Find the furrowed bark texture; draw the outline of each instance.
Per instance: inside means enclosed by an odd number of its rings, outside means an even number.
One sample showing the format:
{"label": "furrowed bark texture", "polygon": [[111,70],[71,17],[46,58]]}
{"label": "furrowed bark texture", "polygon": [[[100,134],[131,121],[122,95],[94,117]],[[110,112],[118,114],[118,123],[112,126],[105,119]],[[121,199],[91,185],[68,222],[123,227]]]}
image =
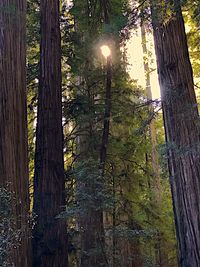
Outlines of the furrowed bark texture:
{"label": "furrowed bark texture", "polygon": [[31,266],[31,261],[29,241],[30,237],[28,223],[29,198],[28,189],[28,161],[27,138],[26,96],[26,76],[25,65],[26,61],[25,57],[26,53],[25,48],[25,24],[26,0],[1,0],[0,5],[0,187],[7,187],[13,194],[14,198],[12,206],[16,229],[20,231],[20,241],[16,248],[11,249],[11,258],[12,266],[19,267],[27,267]]}
{"label": "furrowed bark texture", "polygon": [[59,22],[59,1],[55,0],[43,0],[40,5],[41,13],[41,30],[40,65],[39,90],[38,101],[38,116],[36,138],[35,172],[34,183],[34,211],[37,215],[36,224],[34,231],[33,247],[34,255],[34,266],[51,267],[67,267],[67,226],[65,220],[57,219],[56,216],[63,210],[65,202],[64,192],[65,188],[64,170],[63,149],[62,109],[61,71],[61,42]]}
{"label": "furrowed bark texture", "polygon": [[176,228],[179,246],[180,256],[180,266],[185,267],[195,267],[200,266],[200,173],[200,126],[196,98],[195,98],[192,69],[189,57],[186,37],[183,18],[179,10],[165,25],[154,24],[154,36],[160,85],[167,144],[168,148],[169,166],[170,177],[175,217]]}

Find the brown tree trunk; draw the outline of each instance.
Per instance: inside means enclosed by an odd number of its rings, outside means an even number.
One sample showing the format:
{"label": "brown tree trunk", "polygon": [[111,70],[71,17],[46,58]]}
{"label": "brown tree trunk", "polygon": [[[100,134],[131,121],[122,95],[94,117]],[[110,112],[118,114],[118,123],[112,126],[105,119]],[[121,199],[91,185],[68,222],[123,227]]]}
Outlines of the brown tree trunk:
{"label": "brown tree trunk", "polygon": [[[82,221],[82,225],[84,225],[84,230],[81,237],[81,247],[82,251],[85,247],[85,253],[82,253],[81,258],[81,267],[91,267],[95,266],[97,267],[101,266],[104,267],[108,265],[107,263],[106,254],[104,246],[104,236],[102,236],[102,233],[104,233],[103,224],[103,219],[100,215],[99,211],[93,210],[90,208],[88,211],[88,216],[84,218],[84,221]],[[88,236],[88,234],[90,230],[90,234]]]}
{"label": "brown tree trunk", "polygon": [[64,194],[65,186],[64,170],[63,149],[62,109],[61,71],[61,42],[59,22],[59,0],[43,0],[40,5],[41,23],[40,69],[38,104],[38,114],[36,138],[35,172],[34,183],[34,211],[37,215],[36,220],[36,225],[34,231],[33,247],[34,255],[34,266],[51,267],[67,267],[67,228],[66,221],[55,217],[64,210],[65,198]]}
{"label": "brown tree trunk", "polygon": [[13,212],[17,230],[20,230],[20,241],[16,248],[11,251],[12,259],[12,266],[19,267],[31,267],[31,260],[29,246],[30,237],[28,223],[29,200],[28,187],[28,166],[27,133],[26,98],[26,76],[25,65],[26,61],[25,56],[25,24],[26,4],[26,0],[1,0],[0,5],[0,187],[4,187],[8,186],[9,190],[13,192],[14,197],[13,204]]}
{"label": "brown tree trunk", "polygon": [[[142,252],[140,239],[136,237],[128,238],[125,236],[123,237],[116,237],[116,245],[118,253],[118,258],[115,265],[112,266],[114,267],[118,267],[116,266],[125,267],[123,266],[130,267],[142,267],[145,265],[144,262]],[[135,224],[131,225],[132,224],[131,220],[127,214],[124,214],[124,216],[123,220],[129,223],[130,230],[136,230],[139,228]]]}
{"label": "brown tree trunk", "polygon": [[200,152],[199,148],[200,140],[199,119],[196,99],[194,91],[193,76],[192,69],[189,57],[183,18],[180,9],[166,22],[161,24],[156,19],[156,9],[153,8],[155,49],[156,51],[158,70],[162,101],[165,128],[168,151],[170,178],[173,200],[176,228],[180,254],[180,266],[185,267],[195,267],[200,266],[200,174]]}

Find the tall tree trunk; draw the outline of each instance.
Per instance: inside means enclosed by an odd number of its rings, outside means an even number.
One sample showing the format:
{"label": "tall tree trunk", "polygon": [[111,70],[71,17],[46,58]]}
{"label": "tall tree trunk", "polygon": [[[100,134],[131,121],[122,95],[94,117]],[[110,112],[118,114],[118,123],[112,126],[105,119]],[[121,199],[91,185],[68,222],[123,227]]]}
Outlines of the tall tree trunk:
{"label": "tall tree trunk", "polygon": [[[152,200],[154,204],[157,207],[158,211],[161,207],[162,200],[161,197],[161,189],[162,191],[160,174],[159,157],[158,152],[156,147],[157,145],[157,141],[155,119],[153,118],[150,123],[149,128],[149,134],[151,145],[151,162],[153,173],[153,179],[151,185],[151,189],[153,193],[153,197]],[[150,71],[148,59],[148,52],[145,25],[142,20],[141,25],[141,36],[142,40],[143,58],[143,62],[146,79],[146,95],[148,100],[152,102],[152,92],[150,76]],[[161,232],[160,234],[159,232],[158,236],[155,241],[155,253],[156,265],[160,267],[168,266],[168,258],[166,253],[165,242],[164,238]],[[151,103],[149,109],[152,114],[155,112],[152,104]]]}
{"label": "tall tree trunk", "polygon": [[[97,199],[93,204],[89,206],[86,214],[80,218],[80,225],[82,229],[81,234],[81,248],[82,252],[81,259],[81,267],[108,266],[107,258],[105,248],[104,226],[103,215],[103,211],[101,207],[101,200]],[[111,105],[111,58],[108,58],[107,61],[106,71],[105,102],[105,106],[103,126],[103,131],[100,150],[99,163],[100,174],[96,181],[88,182],[84,184],[80,185],[84,188],[87,193],[94,198],[99,192],[103,191],[104,183],[105,162],[106,162],[107,151],[109,132]],[[98,184],[98,190],[96,187]],[[96,150],[94,153],[97,154]]]}
{"label": "tall tree trunk", "polygon": [[19,267],[31,267],[31,260],[29,246],[30,237],[28,223],[29,198],[28,189],[28,161],[27,138],[26,94],[26,76],[25,65],[26,61],[25,57],[26,53],[25,48],[25,26],[26,4],[26,0],[1,0],[0,7],[0,95],[0,186],[4,187],[8,186],[14,197],[13,204],[13,212],[16,229],[21,231],[20,235],[21,241],[11,252],[12,258],[12,266]]}
{"label": "tall tree trunk", "polygon": [[34,266],[51,267],[67,267],[67,229],[66,221],[55,217],[63,210],[65,203],[65,198],[64,194],[65,186],[64,170],[63,149],[62,109],[61,71],[61,40],[59,22],[59,0],[43,0],[40,5],[41,23],[40,69],[38,104],[38,114],[36,138],[35,172],[34,183],[34,211],[37,215],[36,224],[34,231],[33,247],[34,257]]}
{"label": "tall tree trunk", "polygon": [[[78,191],[81,192],[81,196],[77,196],[82,212],[79,216],[78,220],[78,224],[80,231],[80,267],[85,267],[102,266],[104,255],[102,258],[102,251],[103,246],[102,239],[102,218],[99,214],[99,210],[97,210],[95,198],[97,190],[96,186],[97,182],[95,177],[93,180],[83,177],[87,179],[84,179],[78,182],[77,186]],[[79,162],[85,162],[89,168],[97,168],[98,165],[92,166],[86,161],[93,156],[96,157],[97,152],[93,144],[91,146],[90,141],[94,136],[94,121],[89,118],[89,119],[79,124],[79,131],[86,134],[78,136],[77,141],[77,151],[79,155]],[[91,89],[90,82],[87,76],[81,80],[84,81],[87,88],[86,94],[89,101],[94,102],[93,96],[91,93]],[[83,203],[82,196],[84,194],[88,195],[93,201],[86,199]],[[88,61],[85,67],[89,68],[90,63]],[[90,108],[86,111],[90,114],[91,112]],[[85,176],[89,174],[86,173]]]}
{"label": "tall tree trunk", "polygon": [[[157,146],[156,133],[155,119],[153,118],[150,123],[149,128],[149,135],[152,148],[151,151],[151,159],[153,174],[153,180],[152,187],[154,195],[154,201],[158,204],[160,204],[161,187],[160,180],[160,168],[159,164],[158,153],[156,147]],[[152,94],[150,76],[150,70],[148,60],[148,55],[147,42],[145,28],[143,21],[141,24],[141,36],[142,40],[143,58],[143,62],[145,74],[146,82],[146,95],[148,100],[152,102]],[[150,104],[150,108],[149,109],[150,113],[154,114],[154,108],[152,104]]]}
{"label": "tall tree trunk", "polygon": [[[88,207],[87,215],[86,214],[80,218],[81,234],[81,267],[86,267],[101,266],[103,267],[108,266],[108,262],[105,248],[104,223],[102,206],[101,199],[96,199],[92,205]],[[99,159],[99,164],[100,174],[97,180],[92,182],[93,183],[88,182],[80,186],[85,187],[86,192],[89,192],[89,195],[95,197],[99,192],[103,191],[104,183],[104,179],[105,167],[107,152],[108,141],[110,126],[111,100],[111,86],[112,78],[111,61],[111,57],[107,57],[106,74],[105,97],[105,108],[103,122],[103,130],[99,153],[93,148],[95,157],[97,156]],[[107,7],[109,1],[101,0],[100,3],[105,25],[106,24],[109,24],[108,5]],[[98,190],[96,187],[98,184]]]}
{"label": "tall tree trunk", "polygon": [[168,21],[164,23],[160,23],[157,19],[156,6],[152,7],[154,22],[153,20],[154,31],[155,47],[157,59],[158,71],[161,93],[165,128],[168,151],[170,180],[171,184],[177,236],[179,245],[180,257],[180,266],[185,267],[195,267],[200,266],[200,168],[200,154],[199,150],[200,138],[199,119],[196,99],[194,91],[193,74],[188,52],[188,49],[183,18],[179,7],[176,11]]}
{"label": "tall tree trunk", "polygon": [[107,150],[109,135],[110,125],[111,107],[111,103],[112,101],[111,96],[111,92],[112,74],[112,68],[111,57],[110,55],[107,59],[106,70],[106,81],[105,94],[106,92],[105,99],[105,108],[104,117],[103,130],[102,141],[100,151],[100,169],[102,173],[102,176],[104,176],[105,170],[105,166],[107,154]]}

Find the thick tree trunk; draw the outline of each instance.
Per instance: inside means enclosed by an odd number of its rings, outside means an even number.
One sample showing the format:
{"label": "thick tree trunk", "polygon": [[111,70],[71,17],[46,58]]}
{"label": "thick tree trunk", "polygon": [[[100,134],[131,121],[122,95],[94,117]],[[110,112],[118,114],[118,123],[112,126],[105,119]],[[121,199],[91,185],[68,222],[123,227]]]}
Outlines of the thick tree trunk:
{"label": "thick tree trunk", "polygon": [[11,251],[12,259],[12,266],[19,267],[31,267],[31,260],[29,247],[30,234],[28,224],[29,197],[28,190],[28,161],[27,138],[26,98],[26,76],[25,65],[26,61],[25,56],[25,24],[26,4],[26,0],[1,0],[0,5],[0,92],[0,187],[8,187],[13,193],[15,199],[13,201],[13,212],[17,230],[20,230],[20,235],[21,239],[18,245]]}
{"label": "thick tree trunk", "polygon": [[195,267],[200,266],[200,173],[200,129],[197,105],[194,90],[192,69],[189,58],[187,43],[183,18],[180,10],[164,24],[160,24],[154,20],[154,35],[158,69],[159,79],[160,84],[164,119],[166,136],[168,150],[170,179],[172,192],[176,227],[180,253],[180,265],[183,267]]}
{"label": "thick tree trunk", "polygon": [[67,229],[66,221],[55,217],[64,209],[65,201],[64,193],[65,187],[64,171],[63,148],[62,113],[61,67],[61,41],[59,23],[59,0],[43,0],[40,7],[41,11],[41,40],[39,90],[38,103],[38,116],[36,138],[35,173],[34,182],[34,211],[37,215],[36,224],[34,231],[33,249],[34,253],[34,266],[51,267],[67,267]]}

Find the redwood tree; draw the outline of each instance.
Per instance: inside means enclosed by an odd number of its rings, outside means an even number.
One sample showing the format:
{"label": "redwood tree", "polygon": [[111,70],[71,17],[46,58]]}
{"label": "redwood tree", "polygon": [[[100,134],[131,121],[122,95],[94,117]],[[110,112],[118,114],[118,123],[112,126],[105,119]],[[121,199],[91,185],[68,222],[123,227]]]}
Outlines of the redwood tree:
{"label": "redwood tree", "polygon": [[62,113],[61,67],[61,42],[59,18],[59,0],[43,0],[40,4],[41,34],[40,57],[40,70],[39,81],[38,104],[38,115],[36,135],[35,175],[34,178],[34,211],[36,214],[36,225],[33,233],[34,237],[33,242],[34,262],[34,266],[40,266],[67,267],[67,239],[66,224],[65,220],[58,219],[57,216],[63,210],[65,202],[64,192],[65,188],[63,148]]}
{"label": "redwood tree", "polygon": [[181,9],[178,1],[173,1],[171,8],[171,15],[164,19],[160,17],[161,11],[159,5],[153,1],[152,12],[154,31],[155,48],[156,52],[158,71],[161,92],[163,112],[167,146],[170,178],[173,200],[177,236],[179,245],[180,257],[180,266],[185,267],[196,267],[200,265],[200,166],[200,154],[199,150],[200,140],[199,118],[196,99],[195,95],[192,69],[189,57],[187,42]]}
{"label": "redwood tree", "polygon": [[23,266],[27,267],[31,266],[31,260],[29,246],[29,239],[30,239],[28,223],[29,198],[28,191],[28,167],[27,144],[27,129],[26,106],[26,81],[25,34],[25,24],[26,0],[1,0],[0,7],[0,95],[0,187],[8,187],[8,190],[12,192],[14,198],[12,201],[12,210],[14,222],[14,228],[20,231],[20,241],[18,246],[11,248],[11,262],[12,266],[19,267]]}

